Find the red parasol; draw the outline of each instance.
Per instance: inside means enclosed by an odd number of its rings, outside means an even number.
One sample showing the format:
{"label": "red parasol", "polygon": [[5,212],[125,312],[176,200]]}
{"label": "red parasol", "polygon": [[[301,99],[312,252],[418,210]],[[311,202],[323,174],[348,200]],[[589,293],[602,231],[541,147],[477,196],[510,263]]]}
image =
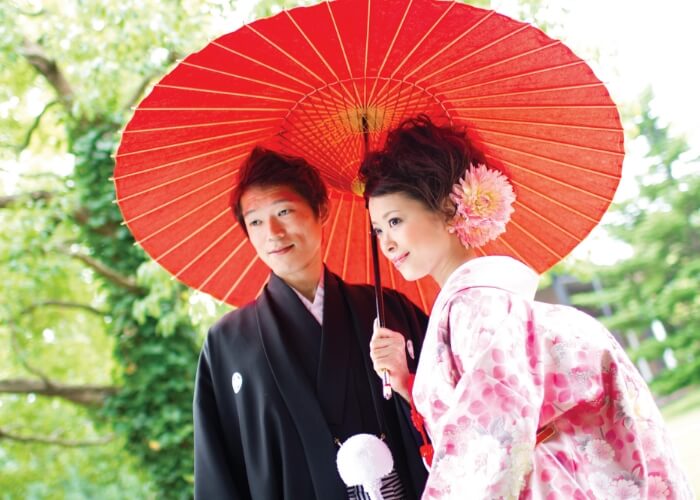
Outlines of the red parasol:
{"label": "red parasol", "polygon": [[[227,204],[241,162],[255,144],[305,158],[320,169],[329,186],[332,209],[326,232],[326,263],[348,282],[372,282],[369,225],[355,174],[364,152],[364,139],[372,149],[381,147],[387,131],[409,116],[425,112],[437,122],[465,125],[472,141],[483,151],[489,164],[508,175],[516,194],[515,212],[505,234],[480,250],[487,254],[513,255],[541,273],[563,258],[593,229],[609,205],[619,181],[624,153],[622,131],[617,108],[588,65],[562,44],[532,26],[488,10],[440,0],[339,0],[298,8],[252,23],[217,39],[179,63],[140,104],[123,132],[114,175],[118,202],[126,223],[140,245],[178,280],[236,306],[253,299],[267,280],[268,270],[256,256]],[[382,257],[383,284],[399,289],[428,311],[438,287],[430,279],[408,284]]]}

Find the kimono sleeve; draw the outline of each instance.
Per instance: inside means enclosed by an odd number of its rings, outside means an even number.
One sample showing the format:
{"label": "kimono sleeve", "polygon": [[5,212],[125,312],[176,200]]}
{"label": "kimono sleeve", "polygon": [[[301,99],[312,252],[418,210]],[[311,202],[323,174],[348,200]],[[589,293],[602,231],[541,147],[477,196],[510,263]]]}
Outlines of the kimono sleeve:
{"label": "kimono sleeve", "polygon": [[195,483],[195,499],[230,499],[234,500],[250,498],[247,485],[235,484],[235,476],[231,466],[231,451],[226,448],[226,441],[216,399],[210,361],[210,346],[208,337],[201,351],[196,379],[193,407],[194,425]]}
{"label": "kimono sleeve", "polygon": [[444,380],[451,381],[433,404],[443,405],[444,411],[437,420],[437,435],[433,435],[435,455],[423,498],[464,499],[517,498],[531,469],[541,400],[541,390],[530,370],[527,349],[527,311],[515,304],[510,293],[495,289],[469,290],[456,294],[443,312],[438,333],[441,344],[438,363]]}

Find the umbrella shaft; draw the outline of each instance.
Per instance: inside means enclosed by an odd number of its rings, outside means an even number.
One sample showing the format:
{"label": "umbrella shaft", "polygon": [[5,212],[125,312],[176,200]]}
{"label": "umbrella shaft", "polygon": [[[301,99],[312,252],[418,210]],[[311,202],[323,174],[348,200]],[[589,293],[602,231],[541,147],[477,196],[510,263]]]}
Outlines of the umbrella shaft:
{"label": "umbrella shaft", "polygon": [[385,327],[384,305],[379,264],[378,247],[376,235],[372,229],[370,229],[371,233],[370,237],[371,241],[372,255],[374,274],[375,299],[376,305],[376,312],[380,327]]}

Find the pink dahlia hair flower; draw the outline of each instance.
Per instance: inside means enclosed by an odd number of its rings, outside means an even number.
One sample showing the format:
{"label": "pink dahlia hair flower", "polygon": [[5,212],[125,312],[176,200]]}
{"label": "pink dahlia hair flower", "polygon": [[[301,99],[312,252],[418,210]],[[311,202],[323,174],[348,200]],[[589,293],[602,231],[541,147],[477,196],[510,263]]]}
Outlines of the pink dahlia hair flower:
{"label": "pink dahlia hair flower", "polygon": [[455,216],[452,222],[451,230],[457,233],[460,240],[465,247],[477,248],[496,238],[505,231],[505,227],[511,217],[515,195],[511,185],[504,174],[480,164],[467,169],[463,177],[453,188],[450,199],[457,204]]}

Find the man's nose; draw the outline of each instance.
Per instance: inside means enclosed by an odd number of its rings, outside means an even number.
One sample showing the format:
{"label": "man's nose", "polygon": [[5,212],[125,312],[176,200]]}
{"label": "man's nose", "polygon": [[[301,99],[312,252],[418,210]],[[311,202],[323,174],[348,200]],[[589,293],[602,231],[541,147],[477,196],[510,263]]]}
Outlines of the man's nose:
{"label": "man's nose", "polygon": [[281,237],[285,234],[284,226],[275,218],[271,218],[268,225],[268,239],[277,239]]}

